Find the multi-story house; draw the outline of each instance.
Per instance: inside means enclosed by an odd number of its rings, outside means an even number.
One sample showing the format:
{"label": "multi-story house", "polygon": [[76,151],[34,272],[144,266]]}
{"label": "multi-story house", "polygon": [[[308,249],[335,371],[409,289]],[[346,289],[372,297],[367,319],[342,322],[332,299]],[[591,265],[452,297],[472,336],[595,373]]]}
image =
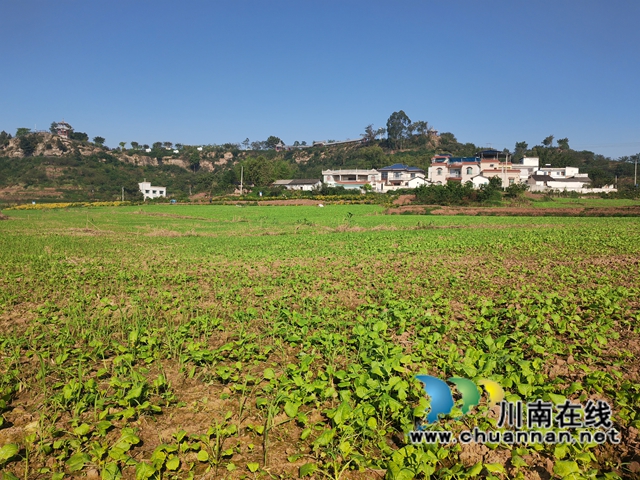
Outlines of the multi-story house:
{"label": "multi-story house", "polygon": [[324,183],[331,187],[341,186],[347,189],[363,188],[367,184],[374,186],[374,183],[377,183],[380,176],[379,172],[374,169],[365,170],[361,169],[339,169],[337,170],[323,170],[322,173]]}
{"label": "multi-story house", "polygon": [[424,170],[417,167],[413,167],[402,164],[395,164],[390,166],[384,167],[377,170],[380,175],[373,187],[375,191],[384,192],[405,188],[415,188],[426,183],[425,174]]}
{"label": "multi-story house", "polygon": [[[508,156],[495,150],[487,150],[477,153],[475,157],[453,157],[449,155],[439,155],[432,158],[432,164],[429,168],[429,182],[443,185],[450,181],[458,181],[462,183],[472,182],[476,188],[484,184],[488,183],[489,179],[496,176],[502,179],[502,186],[506,187],[511,184],[520,182],[520,170],[514,169],[508,160]],[[504,159],[499,157],[505,155]]]}

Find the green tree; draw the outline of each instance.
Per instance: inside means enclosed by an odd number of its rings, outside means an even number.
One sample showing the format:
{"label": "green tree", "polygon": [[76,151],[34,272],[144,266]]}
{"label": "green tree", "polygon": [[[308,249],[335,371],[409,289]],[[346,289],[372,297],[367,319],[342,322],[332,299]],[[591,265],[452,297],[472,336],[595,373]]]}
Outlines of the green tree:
{"label": "green tree", "polygon": [[250,141],[248,137],[242,142],[242,146],[243,145],[245,150],[248,150],[250,145]]}
{"label": "green tree", "polygon": [[188,158],[189,163],[194,173],[195,173],[198,168],[199,168],[201,159],[199,151],[195,149],[194,149],[189,153]]}
{"label": "green tree", "polygon": [[554,137],[555,136],[551,135],[547,137],[542,141],[542,142],[544,146],[549,147],[551,147],[553,143],[554,139]]}
{"label": "green tree", "polygon": [[70,139],[83,142],[87,142],[89,139],[88,135],[84,132],[72,132],[68,135]]}
{"label": "green tree", "polygon": [[17,129],[16,134],[16,138],[22,137],[23,136],[28,135],[31,133],[31,129],[25,127],[21,127]]}
{"label": "green tree", "polygon": [[408,135],[408,128],[411,123],[411,121],[404,111],[400,110],[401,111],[392,113],[387,122],[387,132],[388,138],[393,147],[397,149],[398,143],[402,149],[404,139],[406,139]]}
{"label": "green tree", "polygon": [[131,144],[131,146],[134,150],[138,150],[140,148],[140,144],[138,142],[134,141],[133,141],[129,143]]}
{"label": "green tree", "polygon": [[119,142],[119,144],[121,151],[124,151],[125,147],[127,142]]}
{"label": "green tree", "polygon": [[365,142],[373,142],[375,139],[378,131],[373,128],[373,124],[368,124],[365,128],[364,134],[360,134]]}
{"label": "green tree", "polygon": [[256,186],[266,186],[270,184],[275,180],[274,163],[266,159],[263,155],[256,157],[248,157],[244,163],[244,168],[245,182],[247,185],[252,184]]}
{"label": "green tree", "polygon": [[283,143],[281,139],[279,137],[273,136],[269,136],[266,141],[265,144],[266,144],[266,148],[271,149],[275,149],[276,145]]}
{"label": "green tree", "polygon": [[103,137],[97,136],[93,138],[93,142],[98,145],[102,147],[105,141],[105,138]]}
{"label": "green tree", "polygon": [[522,159],[525,155],[528,146],[527,142],[523,141],[521,142],[516,142],[515,147],[513,159],[515,161]]}
{"label": "green tree", "polygon": [[36,134],[29,134],[27,135],[23,135],[19,137],[19,145],[25,157],[32,156],[35,151],[39,141]]}
{"label": "green tree", "polygon": [[567,138],[561,138],[563,139],[558,139],[557,142],[558,147],[563,150],[568,150],[570,149],[569,144],[569,139]]}
{"label": "green tree", "polygon": [[3,130],[4,131],[0,132],[0,146],[3,147],[9,144],[10,139],[12,138],[11,134],[8,133]]}
{"label": "green tree", "polygon": [[52,122],[49,129],[50,133],[55,134],[57,134],[58,122]]}

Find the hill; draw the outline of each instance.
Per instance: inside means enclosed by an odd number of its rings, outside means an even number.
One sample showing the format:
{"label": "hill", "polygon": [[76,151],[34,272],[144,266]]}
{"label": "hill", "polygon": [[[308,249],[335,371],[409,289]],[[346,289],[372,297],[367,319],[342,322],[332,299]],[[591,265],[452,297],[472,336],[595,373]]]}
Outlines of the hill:
{"label": "hill", "polygon": [[[361,143],[341,144],[330,146],[312,146],[305,148],[288,148],[278,151],[262,142],[253,142],[261,149],[243,150],[237,144],[211,145],[199,147],[157,142],[151,147],[134,144],[134,148],[109,149],[99,143],[67,138],[47,132],[28,133],[14,138],[2,131],[0,135],[0,202],[9,203],[37,200],[95,201],[119,199],[124,191],[125,198],[131,200],[140,199],[137,183],[146,179],[154,184],[166,186],[170,196],[185,200],[189,195],[231,193],[237,188],[242,170],[245,185],[265,186],[279,178],[320,178],[323,168],[379,168],[396,162],[427,169],[434,154],[447,153],[457,156],[472,156],[481,148],[471,143],[460,143],[452,133],[433,134],[429,132],[409,136],[401,143],[371,138]],[[617,177],[619,185],[633,185],[633,158],[612,159],[587,151],[575,151],[570,148],[567,139],[561,139],[555,147],[549,142],[529,148],[525,143],[517,143],[513,153],[515,161],[523,156],[539,156],[541,165],[549,164],[554,167],[575,166],[589,174],[595,186],[613,183]]]}

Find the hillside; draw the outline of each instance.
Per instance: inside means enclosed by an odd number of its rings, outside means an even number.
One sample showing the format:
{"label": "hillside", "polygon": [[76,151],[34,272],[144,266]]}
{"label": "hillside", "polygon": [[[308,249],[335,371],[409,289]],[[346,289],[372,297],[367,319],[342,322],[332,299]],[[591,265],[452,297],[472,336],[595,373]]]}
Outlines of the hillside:
{"label": "hillside", "polygon": [[[126,200],[139,200],[137,183],[146,179],[154,184],[166,186],[170,196],[185,200],[189,195],[233,193],[239,183],[242,168],[245,185],[265,186],[279,178],[321,178],[321,170],[329,168],[378,168],[395,163],[402,163],[427,169],[434,153],[449,153],[455,156],[472,156],[481,148],[471,143],[460,143],[451,132],[438,135],[415,135],[407,138],[400,148],[391,148],[390,141],[371,139],[368,143],[313,147],[280,151],[272,149],[242,150],[236,144],[212,145],[200,147],[155,143],[152,148],[110,148],[84,140],[72,140],[46,132],[31,133],[17,138],[11,138],[5,133],[0,140],[0,203],[65,200],[72,201],[111,200],[121,198],[123,187]],[[573,151],[563,139],[559,146],[541,145],[528,149],[525,143],[516,144],[515,159],[526,155],[540,157],[540,165],[576,166],[590,175],[595,185],[613,183],[617,176],[620,186],[633,184],[633,158],[614,160],[586,151]]]}

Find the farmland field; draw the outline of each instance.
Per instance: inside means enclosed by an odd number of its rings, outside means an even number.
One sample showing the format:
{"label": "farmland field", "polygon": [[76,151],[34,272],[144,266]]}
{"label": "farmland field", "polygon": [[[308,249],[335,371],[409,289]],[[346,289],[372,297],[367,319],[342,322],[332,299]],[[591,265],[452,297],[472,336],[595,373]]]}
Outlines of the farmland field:
{"label": "farmland field", "polygon": [[[152,206],[5,211],[9,219],[0,222],[0,473],[0,478],[228,478],[457,479],[640,478],[640,223],[637,218],[493,217],[386,215],[376,205],[278,206]],[[621,443],[489,443],[412,445],[406,434],[425,418],[429,403],[417,374],[496,381],[504,390],[508,402],[607,403]],[[457,432],[474,429],[497,431],[498,409],[484,393],[478,405],[462,416],[462,402],[454,387],[456,406],[451,414],[423,428]]]}

